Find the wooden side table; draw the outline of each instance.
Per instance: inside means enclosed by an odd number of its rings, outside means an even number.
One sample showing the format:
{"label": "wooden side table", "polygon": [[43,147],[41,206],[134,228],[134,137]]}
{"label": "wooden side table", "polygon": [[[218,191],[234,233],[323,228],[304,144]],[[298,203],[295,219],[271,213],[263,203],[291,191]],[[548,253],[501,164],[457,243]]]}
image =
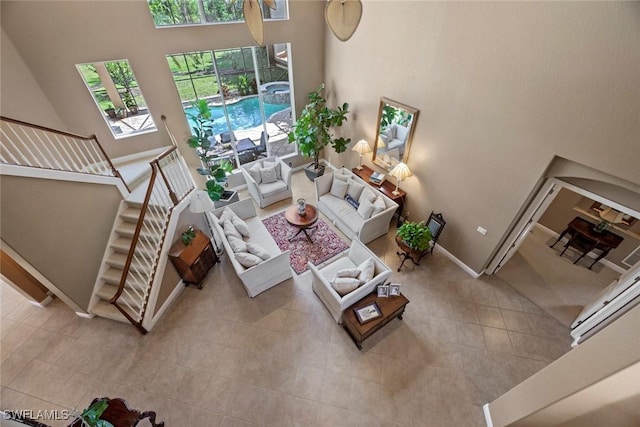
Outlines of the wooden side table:
{"label": "wooden side table", "polygon": [[402,252],[396,252],[402,259],[401,263],[397,270],[399,272],[403,265],[406,260],[409,259],[416,265],[420,265],[420,261],[426,254],[430,252],[430,249],[419,251],[411,248],[401,239],[399,235],[396,235],[396,242],[398,246]]}
{"label": "wooden side table", "polygon": [[398,189],[399,194],[393,194],[396,186],[386,179],[381,185],[376,185],[370,182],[371,175],[374,171],[368,167],[363,165],[362,169],[354,168],[351,171],[369,184],[372,188],[382,193],[391,199],[399,205],[399,207],[395,214],[397,214],[398,220],[398,225],[399,227],[406,196],[406,192],[400,189]]}
{"label": "wooden side table", "polygon": [[196,235],[190,245],[185,245],[180,238],[174,243],[169,252],[169,257],[182,279],[186,286],[190,284],[195,284],[202,290],[202,283],[208,272],[218,260],[218,258],[212,246],[210,239],[201,230],[196,230]]}
{"label": "wooden side table", "polygon": [[[343,314],[343,326],[352,338],[358,349],[362,350],[362,342],[368,338],[396,317],[401,320],[406,306],[410,301],[403,295],[384,298],[377,296],[377,291],[375,291],[358,302],[347,308]],[[382,316],[362,324],[357,319],[354,309],[365,305],[375,301],[382,314]]]}
{"label": "wooden side table", "polygon": [[287,208],[285,212],[285,217],[288,223],[298,228],[298,231],[287,240],[292,240],[301,233],[304,233],[309,242],[314,243],[307,231],[313,227],[318,219],[317,210],[313,205],[307,203],[305,206],[305,215],[301,216],[298,212],[298,205],[293,205]]}

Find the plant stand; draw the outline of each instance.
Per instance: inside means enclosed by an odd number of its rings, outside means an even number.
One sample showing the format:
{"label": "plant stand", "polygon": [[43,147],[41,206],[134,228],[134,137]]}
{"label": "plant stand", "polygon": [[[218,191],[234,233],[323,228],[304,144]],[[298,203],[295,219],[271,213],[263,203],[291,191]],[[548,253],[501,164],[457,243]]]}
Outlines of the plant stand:
{"label": "plant stand", "polygon": [[400,265],[397,270],[399,272],[403,266],[405,261],[408,259],[412,261],[414,265],[420,265],[420,261],[428,252],[429,254],[429,249],[422,251],[415,250],[406,245],[406,243],[399,237],[401,236],[396,235],[396,242],[398,246],[402,252],[397,252],[397,255],[401,257],[402,261]]}

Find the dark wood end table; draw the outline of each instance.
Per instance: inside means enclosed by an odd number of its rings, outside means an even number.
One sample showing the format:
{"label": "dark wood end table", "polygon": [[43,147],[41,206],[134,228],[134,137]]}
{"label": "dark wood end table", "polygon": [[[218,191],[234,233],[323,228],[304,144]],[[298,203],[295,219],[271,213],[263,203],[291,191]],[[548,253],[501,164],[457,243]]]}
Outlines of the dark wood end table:
{"label": "dark wood end table", "polygon": [[314,243],[306,230],[313,228],[318,218],[317,209],[312,205],[307,203],[305,206],[305,215],[300,215],[298,212],[298,205],[296,204],[287,208],[285,212],[285,217],[288,223],[298,228],[297,233],[290,237],[288,241],[291,241],[301,233],[304,233],[307,239],[312,243]]}
{"label": "dark wood end table", "polygon": [[[345,310],[342,318],[344,327],[351,337],[359,350],[362,350],[362,342],[368,338],[396,317],[401,320],[406,306],[410,301],[403,295],[387,297],[377,297],[377,291],[374,292]],[[365,305],[375,301],[382,314],[382,316],[362,324],[357,319],[354,309]]]}
{"label": "dark wood end table", "polygon": [[411,248],[401,239],[399,235],[396,235],[396,242],[398,246],[402,252],[397,252],[397,255],[401,257],[402,261],[400,265],[397,270],[399,272],[407,259],[411,260],[414,265],[420,265],[420,261],[426,254],[430,252],[430,249],[422,251],[416,250]]}

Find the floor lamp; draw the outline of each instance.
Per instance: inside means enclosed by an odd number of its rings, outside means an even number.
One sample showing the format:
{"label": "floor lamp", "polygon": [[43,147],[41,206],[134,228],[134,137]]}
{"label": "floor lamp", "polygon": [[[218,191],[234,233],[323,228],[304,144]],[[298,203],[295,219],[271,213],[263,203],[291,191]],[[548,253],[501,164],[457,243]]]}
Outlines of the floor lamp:
{"label": "floor lamp", "polygon": [[206,191],[201,190],[197,190],[194,194],[192,198],[189,206],[189,210],[194,213],[200,214],[203,213],[208,227],[215,245],[216,254],[220,254],[223,252],[218,245],[217,241],[215,237],[215,232],[211,226],[207,213],[216,207]]}

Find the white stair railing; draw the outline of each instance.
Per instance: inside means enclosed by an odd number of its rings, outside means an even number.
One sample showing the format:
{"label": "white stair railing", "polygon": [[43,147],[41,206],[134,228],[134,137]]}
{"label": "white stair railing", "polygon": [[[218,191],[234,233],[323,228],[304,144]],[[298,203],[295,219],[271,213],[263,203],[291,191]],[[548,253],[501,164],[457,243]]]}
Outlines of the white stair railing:
{"label": "white stair railing", "polygon": [[5,117],[0,115],[0,162],[6,164],[62,171],[114,177],[123,178],[115,168],[94,134],[86,137],[36,125]]}

